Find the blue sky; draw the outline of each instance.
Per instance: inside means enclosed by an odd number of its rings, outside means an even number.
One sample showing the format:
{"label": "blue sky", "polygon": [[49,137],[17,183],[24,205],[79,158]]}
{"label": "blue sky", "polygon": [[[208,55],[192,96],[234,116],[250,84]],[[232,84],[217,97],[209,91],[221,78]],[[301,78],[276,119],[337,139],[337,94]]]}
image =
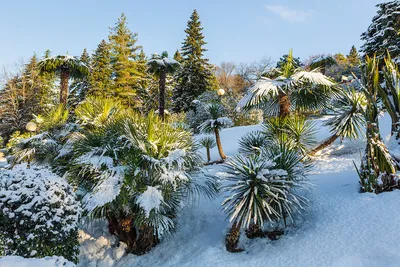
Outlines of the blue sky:
{"label": "blue sky", "polygon": [[127,15],[130,30],[138,33],[139,43],[147,54],[166,50],[172,53],[179,48],[184,37],[184,30],[193,9],[197,8],[204,28],[208,51],[206,55],[212,63],[217,64],[223,61],[250,62],[265,57],[270,57],[275,61],[293,47],[294,54],[303,60],[314,54],[325,53],[348,52],[353,44],[357,47],[361,46],[360,34],[366,30],[376,12],[376,5],[381,0],[274,0],[199,0],[195,1],[161,0],[128,0],[124,1],[62,0],[52,0],[22,1],[2,1],[0,12],[0,66],[11,64],[22,59],[27,59],[35,52],[41,56],[46,49],[52,50],[54,54],[80,55],[84,47],[92,51],[103,38],[107,38],[110,26],[113,26],[122,12]]}

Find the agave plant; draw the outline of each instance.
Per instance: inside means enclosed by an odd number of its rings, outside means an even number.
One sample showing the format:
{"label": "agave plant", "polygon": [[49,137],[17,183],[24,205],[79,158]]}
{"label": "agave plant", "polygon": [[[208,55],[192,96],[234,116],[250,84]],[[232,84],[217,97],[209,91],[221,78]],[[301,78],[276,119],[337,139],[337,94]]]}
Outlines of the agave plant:
{"label": "agave plant", "polygon": [[199,142],[202,146],[206,148],[207,162],[210,162],[211,159],[210,150],[216,146],[216,144],[214,136],[205,136],[200,139]]}
{"label": "agave plant", "polygon": [[282,222],[286,225],[288,218],[291,222],[295,222],[296,217],[306,208],[307,199],[299,194],[298,189],[304,189],[306,176],[309,166],[302,163],[302,156],[296,151],[284,144],[272,146],[267,150],[263,150],[261,154],[252,154],[248,156],[239,155],[232,158],[226,164],[228,176],[228,184],[225,188],[229,196],[223,201],[224,211],[229,215],[231,223],[233,221],[233,229],[238,228],[247,228],[252,224],[256,225],[262,228],[266,222],[270,225],[277,226]]}
{"label": "agave plant", "polygon": [[277,71],[277,75],[269,78],[264,77],[258,81],[251,87],[246,95],[238,104],[238,108],[242,108],[247,109],[255,107],[264,108],[267,104],[272,111],[277,110],[280,117],[286,117],[290,115],[291,110],[316,110],[325,107],[337,94],[341,89],[330,79],[321,73],[316,69],[309,71],[304,70],[300,68],[295,68],[293,59],[292,50],[290,50],[285,63]]}
{"label": "agave plant", "polygon": [[87,76],[89,73],[89,69],[81,60],[76,57],[65,55],[58,55],[58,56],[46,58],[40,61],[38,65],[42,73],[54,73],[60,76],[60,103],[65,106],[67,105],[68,91],[69,88],[68,83],[70,78],[81,78]]}
{"label": "agave plant", "polygon": [[345,138],[358,139],[362,133],[362,131],[365,125],[365,118],[364,114],[367,104],[367,100],[364,93],[357,92],[357,91],[353,89],[350,91],[345,91],[333,104],[332,110],[335,112],[335,116],[327,121],[324,125],[330,127],[332,135],[322,142],[316,147],[309,152],[310,157],[314,155],[319,151],[325,148],[330,145],[336,140],[340,137],[341,139]]}
{"label": "agave plant", "polygon": [[226,117],[223,117],[224,111],[223,106],[219,103],[210,103],[205,105],[206,111],[208,114],[209,119],[204,122],[200,125],[200,131],[207,134],[214,133],[216,142],[221,159],[224,160],[227,158],[223,150],[220,135],[220,129],[231,127],[233,124],[232,120]]}

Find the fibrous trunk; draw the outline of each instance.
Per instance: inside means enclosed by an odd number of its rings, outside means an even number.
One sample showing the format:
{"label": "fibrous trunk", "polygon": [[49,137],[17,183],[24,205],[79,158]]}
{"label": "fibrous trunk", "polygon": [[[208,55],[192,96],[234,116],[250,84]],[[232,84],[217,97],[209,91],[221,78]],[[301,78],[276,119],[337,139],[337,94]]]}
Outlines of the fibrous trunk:
{"label": "fibrous trunk", "polygon": [[329,146],[330,145],[339,138],[339,135],[335,134],[330,137],[326,139],[319,145],[315,148],[311,150],[308,154],[311,156],[313,156],[319,151]]}
{"label": "fibrous trunk", "polygon": [[69,71],[65,70],[61,72],[60,83],[60,103],[66,106],[67,102],[68,94],[68,83],[70,75]]}
{"label": "fibrous trunk", "polygon": [[132,253],[138,255],[142,255],[146,253],[159,243],[159,240],[150,226],[142,225],[138,230],[133,224],[133,219],[130,217],[126,217],[118,218],[114,216],[109,216],[108,219],[109,224],[108,226],[111,234],[117,236],[119,240],[127,245],[127,252]]}
{"label": "fibrous trunk", "polygon": [[165,93],[166,79],[166,75],[165,71],[162,71],[160,74],[159,87],[159,115],[164,121],[165,111]]}
{"label": "fibrous trunk", "polygon": [[286,93],[282,92],[279,92],[278,100],[279,108],[279,116],[282,118],[284,118],[290,115],[290,105],[291,105],[289,97]]}
{"label": "fibrous trunk", "polygon": [[207,162],[210,162],[211,158],[210,153],[210,148],[208,147],[206,148],[207,158]]}
{"label": "fibrous trunk", "polygon": [[215,128],[214,130],[217,146],[219,154],[221,158],[221,159],[225,160],[226,158],[226,156],[222,148],[222,142],[221,144],[219,129]]}
{"label": "fibrous trunk", "polygon": [[238,247],[239,240],[240,236],[240,228],[238,224],[236,223],[235,222],[232,226],[232,227],[226,237],[226,247],[227,251],[232,252],[234,253],[243,251],[243,249],[239,248]]}

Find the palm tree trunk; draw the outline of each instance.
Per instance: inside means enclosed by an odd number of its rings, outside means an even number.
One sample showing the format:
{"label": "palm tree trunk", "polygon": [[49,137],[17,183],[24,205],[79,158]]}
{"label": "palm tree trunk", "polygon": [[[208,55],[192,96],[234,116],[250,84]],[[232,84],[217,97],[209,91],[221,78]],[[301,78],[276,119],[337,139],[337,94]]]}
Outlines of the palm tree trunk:
{"label": "palm tree trunk", "polygon": [[70,74],[68,70],[65,70],[61,72],[60,83],[60,103],[65,105],[66,107],[68,95],[68,83]]}
{"label": "palm tree trunk", "polygon": [[159,84],[159,116],[164,120],[165,103],[166,77],[166,73],[165,71],[161,71],[160,75]]}
{"label": "palm tree trunk", "polygon": [[279,92],[278,100],[279,108],[279,116],[280,118],[284,118],[290,115],[290,104],[291,106],[290,100],[287,94],[283,92]]}
{"label": "palm tree trunk", "polygon": [[308,155],[313,156],[319,151],[327,147],[333,143],[338,137],[339,139],[339,135],[335,134],[330,137],[326,139],[319,145],[315,148],[311,150],[308,154]]}
{"label": "palm tree trunk", "polygon": [[221,158],[221,159],[225,160],[226,158],[226,156],[222,148],[222,145],[220,137],[219,129],[215,128],[214,131],[217,145],[219,154]]}
{"label": "palm tree trunk", "polygon": [[207,158],[207,162],[210,162],[211,158],[210,153],[210,148],[208,147],[206,148]]}

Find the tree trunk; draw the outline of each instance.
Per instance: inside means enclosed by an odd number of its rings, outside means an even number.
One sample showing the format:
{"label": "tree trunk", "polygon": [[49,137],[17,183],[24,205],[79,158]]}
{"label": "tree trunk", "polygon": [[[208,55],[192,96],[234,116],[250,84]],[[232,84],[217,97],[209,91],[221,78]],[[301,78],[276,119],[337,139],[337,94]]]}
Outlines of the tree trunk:
{"label": "tree trunk", "polygon": [[214,129],[216,141],[218,149],[219,154],[221,158],[221,159],[225,160],[226,158],[226,156],[222,148],[222,143],[221,143],[219,130],[216,128]]}
{"label": "tree trunk", "polygon": [[226,236],[226,247],[227,251],[234,253],[241,252],[244,250],[242,248],[238,248],[238,246],[240,235],[240,229],[239,225],[235,222],[236,223],[233,223],[232,227]]}
{"label": "tree trunk", "polygon": [[308,154],[308,155],[313,156],[319,151],[327,147],[333,143],[338,137],[340,136],[335,134],[330,137],[326,139],[319,145],[315,148],[311,150]]}
{"label": "tree trunk", "polygon": [[68,83],[70,75],[69,71],[65,70],[64,69],[61,73],[60,82],[60,103],[65,105],[66,107],[67,103],[68,93],[69,88]]}
{"label": "tree trunk", "polygon": [[208,147],[206,148],[207,158],[207,162],[210,162],[211,158],[210,153],[210,148]]}
{"label": "tree trunk", "polygon": [[287,94],[283,92],[279,92],[278,100],[279,106],[279,116],[280,118],[284,118],[290,115],[290,107],[291,105],[290,100]]}
{"label": "tree trunk", "polygon": [[160,75],[159,84],[159,116],[164,120],[165,103],[166,77],[166,73],[165,71],[161,71]]}

